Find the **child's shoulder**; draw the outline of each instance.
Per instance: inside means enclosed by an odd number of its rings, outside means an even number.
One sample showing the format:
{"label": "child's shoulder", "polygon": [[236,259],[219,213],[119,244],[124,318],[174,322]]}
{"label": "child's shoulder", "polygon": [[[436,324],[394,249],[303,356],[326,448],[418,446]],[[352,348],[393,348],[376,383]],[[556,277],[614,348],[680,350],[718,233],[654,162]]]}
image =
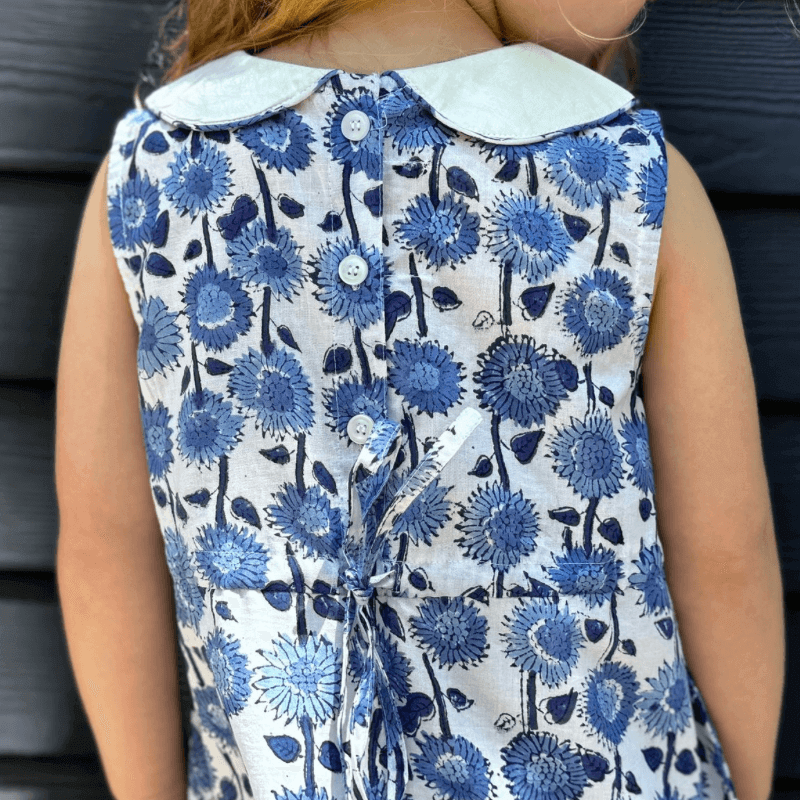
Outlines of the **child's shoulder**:
{"label": "child's shoulder", "polygon": [[650,444],[660,509],[670,508],[659,522],[659,533],[665,545],[665,561],[675,560],[679,551],[689,558],[731,559],[741,563],[763,530],[770,513],[759,434],[756,392],[738,298],[736,280],[724,233],[708,194],[693,167],[677,148],[667,142],[668,182],[657,266],[658,274],[642,365],[642,375]]}
{"label": "child's shoulder", "polygon": [[718,235],[710,239],[709,232],[721,233],[717,216],[701,180],[688,160],[672,143],[664,138],[668,175],[661,241],[654,283],[654,297],[658,295],[658,287],[668,272],[673,279],[682,280],[681,272],[691,268],[691,260],[685,256],[702,245],[711,249],[707,254],[717,266],[729,257],[724,240]]}

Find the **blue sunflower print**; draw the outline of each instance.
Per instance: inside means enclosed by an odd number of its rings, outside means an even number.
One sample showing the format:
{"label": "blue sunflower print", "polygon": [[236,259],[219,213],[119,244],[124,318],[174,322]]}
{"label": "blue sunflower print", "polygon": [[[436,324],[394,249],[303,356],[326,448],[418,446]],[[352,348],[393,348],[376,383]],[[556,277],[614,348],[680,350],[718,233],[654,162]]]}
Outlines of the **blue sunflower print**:
{"label": "blue sunflower print", "polygon": [[172,437],[173,430],[169,425],[171,417],[166,407],[159,400],[154,406],[150,406],[145,403],[141,410],[141,415],[145,444],[145,448],[149,472],[151,477],[156,479],[164,477],[169,470],[173,461],[172,446],[173,448]]}
{"label": "blue sunflower print", "polygon": [[514,272],[534,283],[548,277],[567,261],[573,249],[573,241],[566,229],[557,210],[548,202],[543,202],[538,198],[516,193],[506,196],[502,197],[490,218],[494,226],[489,233],[488,248],[502,264],[510,262]]}
{"label": "blue sunflower print", "polygon": [[184,295],[185,308],[189,321],[189,333],[192,340],[203,345],[211,351],[221,351],[229,347],[242,334],[250,328],[253,305],[251,298],[244,290],[240,279],[229,275],[228,269],[218,272],[212,265],[206,264],[195,271],[188,279]]}
{"label": "blue sunflower print", "polygon": [[670,611],[672,606],[664,568],[663,550],[657,541],[645,548],[642,541],[640,548],[639,557],[631,562],[637,571],[628,576],[628,580],[631,586],[642,594],[636,604],[644,606],[642,614],[653,614],[663,611]]}
{"label": "blue sunflower print", "polygon": [[266,582],[266,569],[269,557],[262,544],[256,540],[255,534],[231,524],[226,524],[222,526],[206,525],[202,527],[200,536],[195,539],[196,544],[195,557],[199,567],[211,585],[227,589],[262,588]]}
{"label": "blue sunflower print", "polygon": [[203,595],[197,583],[187,544],[173,528],[167,527],[164,532],[165,558],[173,583],[173,590],[175,601],[176,615],[181,624],[191,626],[197,631],[204,612],[204,606]]}
{"label": "blue sunflower print", "polygon": [[636,175],[639,189],[635,194],[643,202],[636,210],[644,215],[643,223],[657,229],[662,226],[666,200],[667,172],[666,160],[662,157],[652,159],[642,166]]}
{"label": "blue sunflower print", "polygon": [[421,644],[443,666],[447,666],[450,670],[456,663],[465,669],[469,666],[473,666],[488,655],[486,651],[488,626],[486,618],[481,615],[475,605],[461,597],[428,597],[423,600],[418,609],[420,615],[410,617],[413,634]]}
{"label": "blue sunflower print", "polygon": [[[338,320],[348,320],[362,330],[381,319],[391,272],[384,255],[374,247],[348,239],[335,241],[322,247],[310,261],[313,267],[312,279],[318,288],[316,294],[326,312]],[[366,261],[368,266],[367,276],[362,283],[356,286],[350,286],[342,281],[339,274],[339,264],[347,255],[358,255]]]}
{"label": "blue sunflower print", "polygon": [[433,342],[415,342],[407,340],[397,340],[389,357],[390,366],[388,376],[389,385],[413,408],[432,417],[434,413],[445,413],[459,401],[464,391],[460,384],[462,365],[456,361],[448,349]]}
{"label": "blue sunflower print", "polygon": [[[349,168],[354,173],[363,172],[369,180],[379,180],[382,174],[382,139],[377,121],[379,114],[377,103],[370,93],[363,88],[343,95],[333,106],[326,116],[327,124],[323,129],[324,142],[328,152],[333,159]],[[342,120],[349,111],[360,111],[368,116],[371,124],[367,136],[358,141],[353,141],[345,136],[342,130]]]}
{"label": "blue sunflower print", "polygon": [[260,676],[253,683],[253,687],[262,691],[264,698],[279,716],[292,720],[308,717],[318,724],[331,719],[340,705],[341,652],[323,636],[307,635],[294,642],[282,634],[273,643],[272,652],[258,651],[268,663],[256,667]]}
{"label": "blue sunflower print", "polygon": [[210,213],[223,206],[223,201],[232,194],[231,189],[232,184],[230,159],[224,151],[215,146],[208,138],[193,136],[191,140],[191,146],[180,149],[169,166],[171,174],[162,181],[163,193],[181,216],[188,215],[193,219],[200,213]]}
{"label": "blue sunflower print", "polygon": [[347,426],[351,418],[357,414],[364,414],[376,421],[383,413],[383,405],[386,392],[386,381],[378,378],[368,385],[364,384],[353,378],[346,378],[337,382],[333,388],[324,388],[322,394],[331,427],[339,433],[346,436]]}
{"label": "blue sunflower print", "polygon": [[437,269],[445,265],[454,268],[476,253],[479,241],[480,218],[477,213],[470,211],[466,203],[456,198],[453,193],[446,193],[435,207],[428,194],[417,195],[406,209],[404,219],[395,222],[398,234],[407,247],[422,255],[429,265]]}
{"label": "blue sunflower print", "polygon": [[207,660],[214,677],[214,681],[226,715],[237,714],[243,710],[251,693],[249,681],[254,673],[247,665],[248,661],[247,655],[241,652],[241,642],[232,635],[227,635],[217,627],[203,645]]}
{"label": "blue sunflower print", "polygon": [[300,361],[294,354],[284,348],[273,346],[268,355],[251,347],[246,354],[236,359],[228,381],[228,389],[245,410],[255,412],[257,423],[274,437],[290,433],[296,434],[308,431],[313,424],[314,415],[310,383],[303,371]]}
{"label": "blue sunflower print", "polygon": [[156,373],[162,373],[168,368],[174,367],[183,353],[180,343],[184,337],[177,323],[178,313],[169,311],[162,299],[158,297],[151,297],[140,304],[140,311],[142,321],[138,343],[137,356],[137,367],[150,377]]}
{"label": "blue sunflower print", "polygon": [[205,389],[200,393],[188,392],[181,405],[178,422],[178,448],[181,456],[189,462],[194,462],[210,466],[218,461],[220,457],[228,453],[236,446],[244,418],[234,413],[231,403],[221,395]]}
{"label": "blue sunflower print", "polygon": [[397,645],[383,629],[378,629],[376,636],[376,643],[380,656],[380,660],[387,675],[390,688],[395,697],[400,700],[407,698],[410,692],[410,675],[413,668],[408,658],[401,653]]}
{"label": "blue sunflower print", "polygon": [[434,792],[435,796],[451,800],[487,800],[492,790],[489,763],[476,746],[462,736],[436,737],[423,731],[422,741],[418,743],[421,752],[410,756],[416,773]]}
{"label": "blue sunflower print", "polygon": [[506,628],[500,634],[506,643],[506,654],[518,668],[536,673],[545,685],[552,687],[566,680],[578,662],[580,648],[585,646],[576,615],[571,613],[567,604],[562,608],[550,600],[542,598],[529,598],[513,609],[511,617],[506,617]]}
{"label": "blue sunflower print", "polygon": [[257,286],[268,287],[275,295],[289,299],[299,293],[303,277],[303,268],[298,246],[289,228],[281,226],[276,228],[274,242],[268,236],[266,224],[262,218],[258,217],[240,231],[238,236],[226,243],[226,251],[230,259],[232,274]]}
{"label": "blue sunflower print", "polygon": [[461,520],[456,526],[464,535],[455,541],[466,550],[465,554],[482,563],[489,562],[495,570],[506,571],[534,551],[539,530],[539,516],[532,502],[523,496],[521,492],[512,492],[497,483],[478,488],[461,508]]}
{"label": "blue sunflower print", "polygon": [[554,415],[560,404],[568,395],[555,362],[546,356],[530,337],[523,335],[497,339],[479,359],[479,371],[475,373],[476,391],[481,407],[491,409],[502,419],[513,419],[521,427],[543,424],[546,415]]}
{"label": "blue sunflower print", "polygon": [[280,173],[284,168],[294,175],[310,166],[313,153],[309,145],[316,140],[310,127],[294,109],[285,109],[260,122],[235,129],[233,133],[237,140],[255,155],[259,162]]}
{"label": "blue sunflower print", "polygon": [[563,594],[582,598],[590,608],[601,606],[610,600],[623,574],[622,563],[611,550],[597,546],[587,554],[583,547],[572,548],[563,554],[552,554],[555,565],[547,568],[548,573]]}
{"label": "blue sunflower print", "polygon": [[128,178],[109,199],[108,216],[110,233],[113,245],[120,250],[133,250],[151,241],[153,231],[159,211],[159,194],[157,185],[152,182],[148,176],[137,171],[132,178]]}
{"label": "blue sunflower print", "polygon": [[[415,545],[425,544],[431,546],[432,540],[451,518],[450,514],[451,504],[447,499],[448,487],[440,485],[440,479],[436,478],[428,484],[411,504],[406,511],[395,523],[391,533],[396,537],[403,533],[407,533],[410,541]],[[388,481],[386,494],[390,499],[400,490],[405,478],[396,472]]]}
{"label": "blue sunflower print", "polygon": [[513,797],[519,800],[575,800],[581,796],[589,781],[579,753],[566,742],[560,742],[552,733],[533,731],[516,735],[501,751],[503,762],[502,771]]}
{"label": "blue sunflower print", "polygon": [[334,559],[343,542],[344,532],[340,509],[332,506],[327,495],[317,485],[302,492],[293,484],[286,484],[283,489],[275,494],[276,502],[267,508],[279,532],[289,537],[291,541],[302,546],[308,557]]}
{"label": "blue sunflower print", "polygon": [[692,717],[689,683],[684,663],[677,659],[671,663],[665,662],[659,667],[657,677],[646,679],[652,688],[643,692],[637,703],[642,718],[649,732],[654,732],[663,737],[669,733],[678,734],[687,727]]}
{"label": "blue sunflower print", "polygon": [[596,134],[589,136],[577,134],[555,138],[544,151],[547,161],[547,176],[556,183],[561,193],[565,195],[576,208],[582,210],[601,204],[604,196],[618,200],[629,187],[629,156],[619,145]]}
{"label": "blue sunflower print", "polygon": [[584,420],[572,418],[570,424],[556,429],[552,438],[550,455],[554,461],[553,470],[564,478],[577,494],[584,498],[611,497],[622,489],[622,452],[610,419],[598,411],[588,414]]}
{"label": "blue sunflower print", "polygon": [[630,468],[629,478],[636,487],[646,494],[654,494],[655,489],[653,468],[649,440],[649,432],[646,419],[634,412],[631,418],[622,417],[621,431],[623,443],[623,447],[626,452],[626,462]]}
{"label": "blue sunflower print", "polygon": [[564,327],[574,336],[582,354],[588,356],[615,347],[628,335],[634,314],[633,307],[634,302],[630,281],[624,276],[620,276],[615,270],[598,268],[590,275],[581,275],[567,290],[561,310]]}
{"label": "blue sunflower print", "polygon": [[433,115],[431,107],[415,92],[407,86],[403,86],[381,98],[380,107],[386,122],[385,134],[389,136],[401,155],[405,148],[413,152],[429,147],[445,145],[451,143],[451,137],[441,127]]}
{"label": "blue sunflower print", "polygon": [[583,695],[583,712],[590,731],[611,746],[618,746],[636,712],[636,705],[639,695],[639,683],[631,666],[610,661],[605,661],[590,672],[586,680]]}

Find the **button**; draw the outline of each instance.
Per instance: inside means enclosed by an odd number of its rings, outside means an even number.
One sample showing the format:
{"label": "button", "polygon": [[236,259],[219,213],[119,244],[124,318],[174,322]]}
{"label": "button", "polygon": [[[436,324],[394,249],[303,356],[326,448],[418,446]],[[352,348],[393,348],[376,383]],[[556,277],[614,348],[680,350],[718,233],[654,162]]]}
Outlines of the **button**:
{"label": "button", "polygon": [[371,125],[370,120],[367,114],[360,110],[351,110],[346,113],[342,119],[341,128],[343,135],[347,138],[353,141],[358,141],[364,138],[368,133]]}
{"label": "button", "polygon": [[347,426],[347,432],[350,439],[357,444],[364,444],[368,439],[374,423],[372,418],[367,415],[361,414],[357,414],[350,419]]}
{"label": "button", "polygon": [[347,284],[353,286],[358,286],[365,280],[368,274],[368,263],[358,255],[350,254],[340,261],[338,269],[339,275],[342,281]]}

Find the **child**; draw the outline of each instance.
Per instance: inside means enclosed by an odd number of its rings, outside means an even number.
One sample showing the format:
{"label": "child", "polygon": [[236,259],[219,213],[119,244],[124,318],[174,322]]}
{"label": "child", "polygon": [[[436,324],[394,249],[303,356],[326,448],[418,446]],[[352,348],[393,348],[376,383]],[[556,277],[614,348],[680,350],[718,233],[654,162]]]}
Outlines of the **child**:
{"label": "child", "polygon": [[[111,791],[118,800],[180,798],[355,800],[576,800],[640,796],[649,800],[765,800],[770,791],[783,679],[782,594],[754,390],[730,262],[716,217],[694,171],[665,138],[659,114],[596,70],[606,46],[638,19],[642,2],[414,0],[340,3],[276,0],[262,20],[254,2],[191,1],[178,73],[121,117],[87,200],[68,299],[58,377],[56,474],[61,523],[56,571],[71,658]],[[193,700],[186,762],[181,749],[176,637]]]}

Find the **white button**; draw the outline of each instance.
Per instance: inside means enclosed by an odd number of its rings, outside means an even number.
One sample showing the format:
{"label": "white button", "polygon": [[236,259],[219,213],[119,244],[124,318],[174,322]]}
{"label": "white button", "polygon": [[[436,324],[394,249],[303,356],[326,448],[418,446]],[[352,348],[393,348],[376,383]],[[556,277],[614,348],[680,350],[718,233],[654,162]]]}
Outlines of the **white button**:
{"label": "white button", "polygon": [[347,426],[347,432],[350,439],[357,444],[364,444],[368,439],[374,423],[372,418],[367,415],[361,414],[357,414],[350,419]]}
{"label": "white button", "polygon": [[342,281],[347,284],[353,286],[358,286],[365,280],[368,274],[368,263],[358,255],[350,254],[340,261],[338,269],[339,275]]}
{"label": "white button", "polygon": [[371,123],[367,114],[360,110],[351,110],[344,115],[341,125],[342,132],[345,137],[353,141],[358,141],[364,138],[369,131]]}

